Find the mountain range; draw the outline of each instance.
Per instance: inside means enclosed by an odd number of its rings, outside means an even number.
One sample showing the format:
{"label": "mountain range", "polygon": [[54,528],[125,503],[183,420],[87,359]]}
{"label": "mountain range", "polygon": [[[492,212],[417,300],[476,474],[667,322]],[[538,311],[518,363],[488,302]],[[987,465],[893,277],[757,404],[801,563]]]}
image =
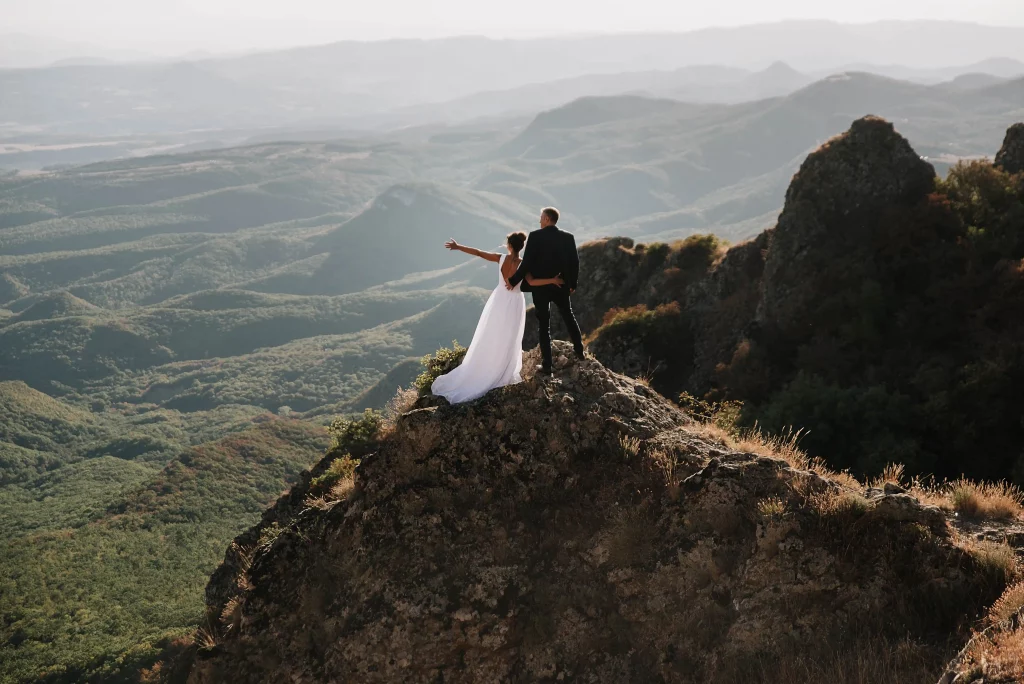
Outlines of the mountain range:
{"label": "mountain range", "polygon": [[530,116],[585,96],[637,94],[696,102],[734,103],[787,94],[836,72],[861,71],[929,84],[971,76],[958,84],[979,83],[977,74],[1003,79],[1024,75],[1023,30],[937,22],[896,22],[853,26],[820,22],[784,22],[775,24],[677,34],[578,37],[555,40],[493,40],[479,37],[339,43],[244,55],[189,60],[100,64],[79,63],[29,69],[0,69],[0,144],[16,145],[0,156],[0,168],[27,168],[24,163],[77,163],[145,152],[157,147],[196,144],[216,147],[270,127],[278,129],[275,139],[287,139],[289,130],[326,127],[335,130],[383,130],[488,117]]}

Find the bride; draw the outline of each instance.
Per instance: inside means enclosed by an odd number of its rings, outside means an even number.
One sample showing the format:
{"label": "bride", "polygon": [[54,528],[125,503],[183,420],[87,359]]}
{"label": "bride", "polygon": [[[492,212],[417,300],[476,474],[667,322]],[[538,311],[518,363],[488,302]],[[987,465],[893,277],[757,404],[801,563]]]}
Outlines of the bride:
{"label": "bride", "polygon": [[[432,394],[445,397],[450,403],[461,403],[481,397],[491,389],[521,382],[522,358],[522,342],[525,325],[525,298],[518,285],[510,290],[506,288],[508,278],[515,274],[521,262],[520,253],[526,241],[526,233],[516,232],[508,235],[506,244],[507,254],[488,252],[460,245],[453,238],[444,244],[447,249],[467,253],[499,264],[499,280],[483,309],[471,343],[460,366],[435,380],[432,385]],[[535,279],[529,274],[524,278],[531,287],[549,285],[564,285],[562,278]]]}

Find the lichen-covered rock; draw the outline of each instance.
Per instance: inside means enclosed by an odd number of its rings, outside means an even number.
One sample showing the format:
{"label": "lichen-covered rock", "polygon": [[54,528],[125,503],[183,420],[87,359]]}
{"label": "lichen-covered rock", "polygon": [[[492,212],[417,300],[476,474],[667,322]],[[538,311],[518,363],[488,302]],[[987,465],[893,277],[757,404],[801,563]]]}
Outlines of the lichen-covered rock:
{"label": "lichen-covered rock", "polygon": [[698,426],[669,402],[634,380],[610,372],[595,361],[574,362],[566,344],[556,344],[557,372],[553,378],[533,377],[465,405],[421,407],[405,415],[357,469],[355,487],[342,502],[298,512],[281,535],[256,551],[234,603],[231,629],[217,628],[217,645],[201,650],[189,681],[195,684],[230,682],[488,682],[583,681],[595,683],[745,681],[722,673],[758,672],[763,654],[812,649],[827,636],[867,628],[897,640],[947,639],[992,593],[991,580],[925,508],[884,493],[877,504],[816,472],[796,468],[785,460],[735,452],[699,436]]}
{"label": "lichen-covered rock", "polygon": [[946,517],[942,510],[934,506],[925,505],[912,495],[905,493],[885,494],[874,501],[871,510],[873,514],[890,520],[902,522],[917,522],[930,528],[934,531],[939,532],[947,525]]}
{"label": "lichen-covered rock", "polygon": [[1007,132],[1002,146],[995,158],[995,165],[1012,174],[1024,172],[1024,123],[1017,123],[1010,127]]}

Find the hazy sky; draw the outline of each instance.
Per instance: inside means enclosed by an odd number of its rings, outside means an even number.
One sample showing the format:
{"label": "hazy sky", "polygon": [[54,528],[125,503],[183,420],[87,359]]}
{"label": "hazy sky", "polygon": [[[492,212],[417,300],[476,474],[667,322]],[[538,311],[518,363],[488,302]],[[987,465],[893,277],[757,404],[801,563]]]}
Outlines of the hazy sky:
{"label": "hazy sky", "polygon": [[1024,25],[1024,0],[741,0],[706,0],[686,2],[673,0],[0,0],[0,33],[15,32],[100,44],[110,48],[129,48],[163,52],[201,49],[220,51],[319,43],[345,39],[377,39],[391,37],[433,37],[462,34],[483,34],[499,38],[572,32],[671,31],[792,19],[830,19],[849,22],[865,22],[883,19],[938,19],[961,20],[998,25]]}

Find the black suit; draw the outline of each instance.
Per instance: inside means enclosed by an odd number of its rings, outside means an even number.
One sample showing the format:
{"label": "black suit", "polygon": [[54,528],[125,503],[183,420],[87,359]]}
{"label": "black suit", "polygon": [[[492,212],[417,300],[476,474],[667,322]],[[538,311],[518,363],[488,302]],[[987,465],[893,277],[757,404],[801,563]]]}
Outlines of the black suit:
{"label": "black suit", "polygon": [[553,278],[560,275],[565,282],[565,286],[549,285],[531,288],[524,282],[522,290],[531,291],[540,328],[539,332],[542,361],[545,368],[550,368],[552,363],[550,332],[550,303],[556,304],[562,316],[577,354],[582,356],[583,350],[581,331],[572,311],[570,297],[571,291],[577,288],[579,271],[579,257],[573,235],[552,225],[534,231],[529,235],[523,260],[516,272],[508,281],[514,286],[521,283],[527,274],[537,279]]}

